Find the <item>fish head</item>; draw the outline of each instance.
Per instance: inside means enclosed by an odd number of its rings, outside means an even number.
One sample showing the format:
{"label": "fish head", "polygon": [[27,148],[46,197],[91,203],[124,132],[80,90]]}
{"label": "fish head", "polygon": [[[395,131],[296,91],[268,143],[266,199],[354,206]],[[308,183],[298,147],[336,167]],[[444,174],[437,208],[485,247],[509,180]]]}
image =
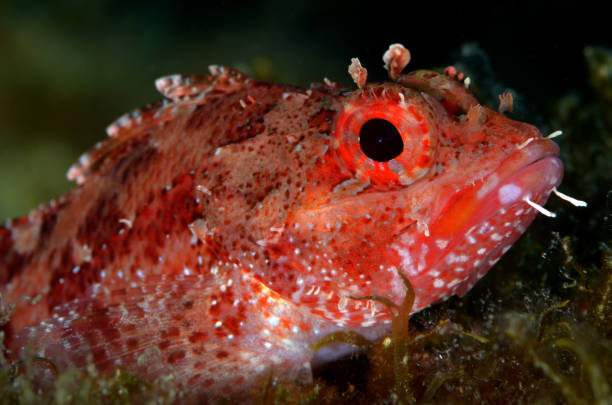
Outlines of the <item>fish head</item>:
{"label": "fish head", "polygon": [[[535,126],[513,120],[480,104],[462,82],[443,73],[421,70],[381,83],[369,83],[354,91],[345,91],[335,88],[303,94],[284,94],[284,103],[277,105],[276,117],[269,113],[265,122],[268,134],[253,140],[262,145],[249,145],[250,157],[241,156],[244,168],[241,177],[252,176],[255,166],[259,174],[256,180],[266,185],[268,192],[260,193],[254,214],[250,211],[246,237],[240,237],[242,246],[246,238],[256,247],[242,249],[240,262],[272,291],[313,313],[336,324],[366,327],[390,322],[390,313],[383,304],[356,298],[382,295],[399,305],[407,293],[401,274],[409,280],[415,293],[414,312],[455,294],[463,295],[481,278],[525,230],[537,213],[526,201],[543,205],[554,187],[560,183],[563,169],[556,144],[543,136]],[[237,156],[229,159],[235,167]]]}
{"label": "fish head", "polygon": [[[292,256],[298,252],[301,272],[291,293],[296,301],[313,305],[325,316],[348,323],[363,325],[373,324],[377,315],[352,298],[375,295],[386,296],[400,303],[405,290],[397,272],[404,274],[411,283],[415,293],[414,312],[454,294],[463,295],[481,278],[526,229],[537,213],[525,200],[544,205],[553,188],[561,182],[562,170],[557,144],[544,138],[534,126],[516,121],[477,103],[463,86],[458,86],[434,72],[421,71],[414,75],[422,77],[418,86],[411,83],[374,83],[339,99],[328,151],[311,170],[302,202],[287,224],[287,235],[293,235]],[[444,93],[456,89],[460,94]]]}

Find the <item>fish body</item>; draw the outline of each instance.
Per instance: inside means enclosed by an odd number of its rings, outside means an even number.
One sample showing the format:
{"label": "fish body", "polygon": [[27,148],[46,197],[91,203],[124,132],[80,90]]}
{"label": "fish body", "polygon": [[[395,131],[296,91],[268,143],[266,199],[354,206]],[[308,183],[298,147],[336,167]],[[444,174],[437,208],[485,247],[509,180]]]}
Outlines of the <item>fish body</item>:
{"label": "fish body", "polygon": [[191,398],[235,396],[271,373],[286,381],[308,381],[311,375],[312,345],[328,333],[352,330],[374,340],[389,330],[392,314],[381,302],[353,299],[366,296],[384,296],[399,305],[407,294],[401,275],[409,279],[415,294],[413,313],[455,294],[463,295],[478,281],[525,230],[537,213],[525,200],[543,205],[563,174],[557,146],[531,125],[515,121],[482,105],[454,75],[425,70],[402,74],[401,53],[385,57],[392,80],[380,84],[356,80],[360,88],[353,90],[328,82],[306,88],[257,82],[230,68],[212,66],[210,75],[170,76],[156,82],[166,100],[129,113],[108,127],[109,137],[80,159],[67,174],[79,184],[73,190],[0,228],[0,290],[6,302],[16,304],[9,322],[2,327],[13,359],[33,353],[53,360],[59,367],[95,365],[100,370],[126,369],[150,379],[170,373]]}

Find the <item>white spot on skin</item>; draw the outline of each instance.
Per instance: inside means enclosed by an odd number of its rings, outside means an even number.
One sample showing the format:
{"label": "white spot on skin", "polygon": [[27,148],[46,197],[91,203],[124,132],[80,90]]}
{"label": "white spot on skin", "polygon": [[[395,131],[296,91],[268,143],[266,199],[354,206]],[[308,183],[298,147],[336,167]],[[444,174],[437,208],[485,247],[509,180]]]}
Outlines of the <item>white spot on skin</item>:
{"label": "white spot on skin", "polygon": [[502,236],[497,233],[493,233],[490,238],[492,239],[490,240],[496,241],[500,241],[504,238]]}
{"label": "white spot on skin", "polygon": [[447,287],[450,288],[451,288],[458,284],[461,280],[457,279],[453,279],[452,281],[448,283]]}
{"label": "white spot on skin", "polygon": [[439,249],[445,249],[448,244],[448,240],[441,239],[437,239],[436,241],[436,245],[437,245]]}
{"label": "white spot on skin", "polygon": [[480,248],[477,252],[478,255],[484,255],[486,253],[487,249],[485,248]]}
{"label": "white spot on skin", "polygon": [[501,204],[505,205],[513,202],[519,199],[523,191],[520,187],[514,184],[508,184],[501,187],[498,191],[498,198]]}
{"label": "white spot on skin", "polygon": [[275,316],[271,316],[268,318],[268,322],[270,326],[275,327],[277,326],[280,320],[278,317]]}
{"label": "white spot on skin", "polygon": [[403,249],[396,245],[392,245],[398,253],[402,259],[401,267],[409,274],[413,276],[419,273],[416,271],[412,257],[408,249]]}
{"label": "white spot on skin", "polygon": [[438,278],[434,280],[433,285],[436,288],[442,288],[445,284],[443,280]]}
{"label": "white spot on skin", "polygon": [[378,321],[375,319],[371,319],[366,321],[365,321],[361,323],[361,326],[364,327],[368,327],[373,325]]}

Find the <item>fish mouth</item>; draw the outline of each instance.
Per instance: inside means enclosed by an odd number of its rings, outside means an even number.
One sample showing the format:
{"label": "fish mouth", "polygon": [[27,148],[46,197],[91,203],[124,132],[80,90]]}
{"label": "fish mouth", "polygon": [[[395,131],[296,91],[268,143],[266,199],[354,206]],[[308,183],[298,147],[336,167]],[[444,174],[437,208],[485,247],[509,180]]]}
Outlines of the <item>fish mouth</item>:
{"label": "fish mouth", "polygon": [[559,148],[556,143],[547,139],[539,139],[533,141],[510,156],[486,179],[484,184],[476,193],[480,202],[473,219],[466,229],[464,236],[457,238],[457,249],[462,249],[465,255],[473,257],[473,267],[469,275],[458,284],[453,292],[462,296],[486,273],[516,241],[522,235],[538,213],[527,201],[541,206],[545,204],[554,188],[560,184],[563,176],[563,165],[559,157]]}
{"label": "fish mouth", "polygon": [[487,272],[524,232],[538,213],[525,200],[544,205],[553,189],[561,182],[564,167],[558,157],[559,149],[555,143],[541,137],[530,142],[505,159],[499,166],[485,177],[459,193],[458,198],[448,203],[439,216],[439,220],[430,225],[429,249],[427,262],[432,264],[416,277],[408,276],[421,299],[415,305],[413,312],[454,294],[462,296]]}
{"label": "fish mouth", "polygon": [[509,208],[518,201],[523,202],[527,199],[540,205],[544,204],[555,186],[561,183],[563,172],[563,166],[561,161],[558,157],[560,148],[553,141],[546,139],[538,139],[521,148],[502,162],[495,171],[488,176],[476,194],[477,200],[481,202],[478,211],[485,211],[494,214],[504,207]]}

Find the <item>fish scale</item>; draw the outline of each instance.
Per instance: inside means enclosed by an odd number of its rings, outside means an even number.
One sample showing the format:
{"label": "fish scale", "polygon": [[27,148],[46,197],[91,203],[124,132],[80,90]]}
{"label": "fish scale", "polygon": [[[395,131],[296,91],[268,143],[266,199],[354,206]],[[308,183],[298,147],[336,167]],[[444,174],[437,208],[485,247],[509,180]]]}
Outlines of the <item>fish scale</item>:
{"label": "fish scale", "polygon": [[[312,344],[334,331],[352,331],[374,340],[389,331],[392,315],[382,302],[353,299],[368,296],[384,297],[399,306],[407,293],[402,276],[407,277],[415,293],[413,313],[455,294],[463,295],[480,279],[525,230],[538,212],[525,201],[543,205],[563,174],[557,146],[529,124],[517,122],[478,103],[467,88],[468,80],[451,68],[442,73],[426,70],[402,74],[410,58],[407,50],[395,43],[383,57],[391,80],[384,83],[366,83],[367,71],[354,59],[350,71],[359,87],[354,91],[328,81],[305,89],[256,81],[228,67],[212,66],[209,75],[172,75],[157,80],[156,87],[167,98],[121,117],[107,128],[109,137],[80,158],[67,174],[78,185],[67,194],[0,228],[0,292],[15,307],[9,322],[2,326],[11,359],[36,355],[50,359],[61,368],[94,366],[103,373],[122,368],[149,380],[171,375],[186,394],[184,402],[215,401],[218,397],[244,398],[252,387],[273,373],[279,381],[304,383],[311,380]],[[385,120],[387,133],[367,148],[386,148],[384,139],[393,138],[400,151],[371,154],[361,142],[363,126],[372,120]],[[503,111],[509,111],[512,101],[505,98]],[[335,353],[318,361],[333,361]],[[395,156],[382,161],[374,156]]]}

